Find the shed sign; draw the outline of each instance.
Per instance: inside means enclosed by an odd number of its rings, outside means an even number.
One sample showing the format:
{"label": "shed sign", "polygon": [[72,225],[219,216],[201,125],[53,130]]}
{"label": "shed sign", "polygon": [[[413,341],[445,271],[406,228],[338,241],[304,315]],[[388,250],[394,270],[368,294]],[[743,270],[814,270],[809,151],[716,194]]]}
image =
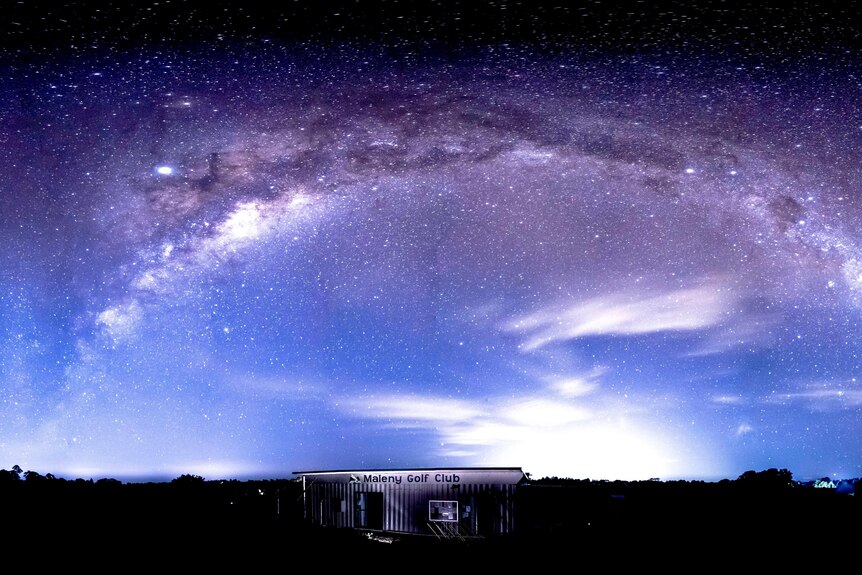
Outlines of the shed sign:
{"label": "shed sign", "polygon": [[461,479],[457,473],[427,473],[420,473],[393,474],[375,473],[353,474],[352,473],[350,483],[389,483],[399,485],[403,483],[460,483]]}
{"label": "shed sign", "polygon": [[524,473],[519,469],[477,469],[463,468],[448,469],[387,470],[359,470],[347,471],[295,472],[303,475],[308,479],[316,483],[336,483],[360,485],[376,484],[398,485],[398,486],[443,484],[447,485],[468,484],[516,484],[524,478]]}

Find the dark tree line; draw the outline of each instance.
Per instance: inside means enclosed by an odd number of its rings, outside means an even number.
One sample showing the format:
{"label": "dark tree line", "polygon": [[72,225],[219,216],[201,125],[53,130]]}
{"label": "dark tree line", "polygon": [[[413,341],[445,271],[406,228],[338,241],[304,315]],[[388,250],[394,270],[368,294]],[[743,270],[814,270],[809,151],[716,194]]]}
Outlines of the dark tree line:
{"label": "dark tree line", "polygon": [[[70,480],[15,467],[0,470],[0,505],[7,519],[5,541],[28,540],[36,533],[52,541],[52,550],[59,544],[74,547],[96,541],[113,549],[135,554],[143,546],[165,552],[203,548],[234,553],[281,549],[287,544],[311,548],[310,538],[321,532],[304,521],[302,483],[294,479],[258,480],[210,480],[188,473],[166,482],[126,483],[111,478]],[[517,492],[518,541],[566,547],[573,541],[592,542],[599,547],[618,541],[661,549],[669,537],[679,545],[703,546],[716,541],[741,545],[738,533],[782,533],[785,538],[797,533],[841,533],[854,531],[862,522],[862,507],[859,499],[794,481],[792,473],[784,468],[745,472],[737,478],[718,481],[615,481],[550,477],[527,479]],[[502,547],[513,550],[518,546],[508,539]]]}

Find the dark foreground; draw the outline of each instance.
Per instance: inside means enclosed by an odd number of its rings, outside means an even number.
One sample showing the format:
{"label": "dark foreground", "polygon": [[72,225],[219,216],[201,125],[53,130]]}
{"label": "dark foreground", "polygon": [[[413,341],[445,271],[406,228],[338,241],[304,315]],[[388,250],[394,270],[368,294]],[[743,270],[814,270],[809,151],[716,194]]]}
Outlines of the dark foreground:
{"label": "dark foreground", "polygon": [[0,485],[0,503],[4,512],[2,540],[8,561],[23,569],[80,567],[99,572],[157,570],[307,570],[358,569],[371,575],[382,569],[395,568],[445,575],[468,568],[530,569],[595,567],[614,571],[656,569],[668,571],[715,570],[827,570],[858,564],[862,550],[862,508],[857,496],[806,488],[751,488],[738,485],[577,483],[529,486],[520,491],[519,528],[515,533],[493,537],[441,541],[435,537],[321,528],[308,525],[302,517],[300,485],[290,482],[191,482],[160,484],[124,485],[115,482],[21,483]]}

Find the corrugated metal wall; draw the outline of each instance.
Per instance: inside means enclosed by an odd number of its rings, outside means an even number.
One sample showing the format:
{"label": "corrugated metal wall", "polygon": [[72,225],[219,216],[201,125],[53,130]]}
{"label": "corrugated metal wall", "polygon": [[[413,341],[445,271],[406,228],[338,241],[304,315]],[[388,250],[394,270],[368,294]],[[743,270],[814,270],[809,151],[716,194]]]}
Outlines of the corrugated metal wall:
{"label": "corrugated metal wall", "polygon": [[447,484],[358,484],[314,483],[312,478],[307,478],[305,495],[306,517],[314,524],[333,527],[368,528],[356,524],[355,509],[358,493],[382,492],[383,504],[382,531],[427,534],[432,533],[427,525],[429,500],[454,500],[459,502],[460,528],[463,533],[487,536],[509,533],[515,529],[514,505],[516,485],[462,483],[457,485]]}

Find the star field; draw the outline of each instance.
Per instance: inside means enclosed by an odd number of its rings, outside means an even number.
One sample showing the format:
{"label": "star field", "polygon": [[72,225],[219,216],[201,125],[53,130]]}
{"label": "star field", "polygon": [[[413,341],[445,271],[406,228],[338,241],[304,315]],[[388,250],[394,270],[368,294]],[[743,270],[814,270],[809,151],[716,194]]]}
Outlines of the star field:
{"label": "star field", "polygon": [[799,479],[861,477],[862,177],[858,160],[862,141],[862,69],[853,10],[828,3],[755,8],[720,2],[678,4],[532,3],[296,3],[286,8],[255,8],[225,2],[202,5],[175,2],[51,6],[23,1],[8,8],[0,54],[0,410],[0,461],[59,476],[169,479],[189,472],[212,478],[283,478],[296,469],[517,465],[536,477],[733,479],[748,469],[787,468]]}

